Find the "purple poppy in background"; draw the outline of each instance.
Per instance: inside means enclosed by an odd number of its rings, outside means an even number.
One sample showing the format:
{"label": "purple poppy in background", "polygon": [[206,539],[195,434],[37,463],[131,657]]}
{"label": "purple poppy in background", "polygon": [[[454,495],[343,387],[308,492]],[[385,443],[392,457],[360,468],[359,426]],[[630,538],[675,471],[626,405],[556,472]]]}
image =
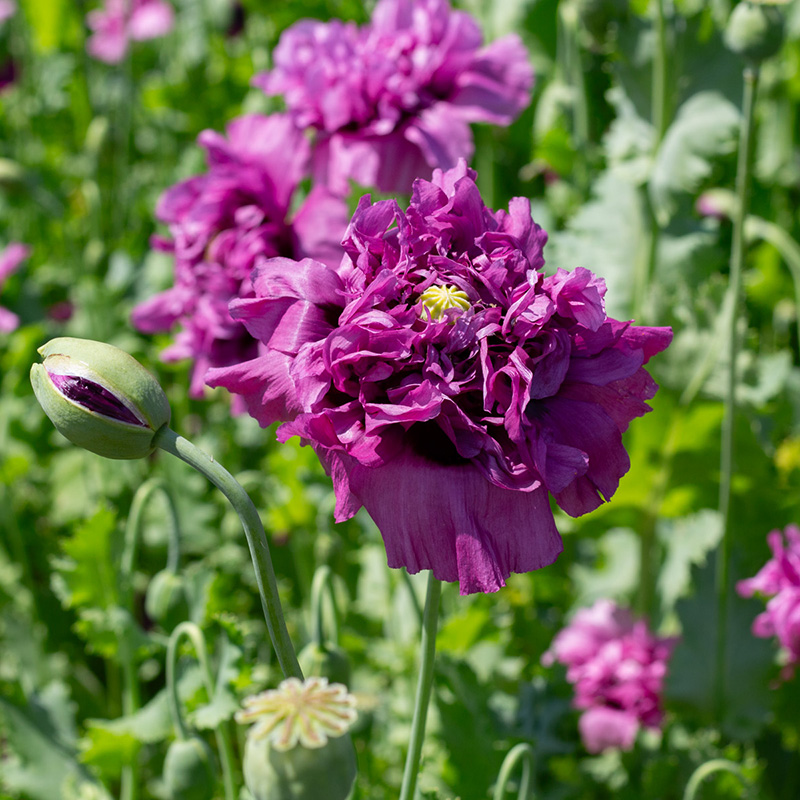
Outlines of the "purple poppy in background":
{"label": "purple poppy in background", "polygon": [[[30,247],[20,243],[12,242],[0,254],[0,290],[7,278],[18,269],[20,265],[28,256],[30,252]],[[9,333],[17,328],[19,324],[19,319],[16,315],[4,308],[0,307],[0,332]]]}
{"label": "purple poppy in background", "polygon": [[603,281],[584,268],[547,276],[542,271],[546,233],[532,221],[529,200],[514,197],[507,211],[491,212],[483,203],[472,172],[463,160],[452,171],[435,171],[433,181],[416,180],[407,212],[391,199],[371,204],[369,195],[360,201],[343,241],[346,256],[336,270],[313,260],[270,259],[258,266],[253,275],[254,297],[232,302],[231,311],[263,345],[260,357],[226,369],[210,370],[207,381],[243,396],[252,415],[264,426],[280,419],[279,439],[296,435],[313,446],[335,483],[337,522],[350,518],[363,504],[382,532],[390,566],[433,570],[437,578],[460,582],[461,593],[497,591],[511,572],[526,572],[552,563],[563,547],[550,508],[548,490],[567,513],[576,516],[591,511],[611,496],[630,464],[621,437],[630,420],[647,412],[657,387],[642,365],[671,342],[671,329],[638,327],[606,317]]}
{"label": "purple poppy in background", "polygon": [[206,369],[234,364],[257,356],[258,344],[241,323],[232,319],[227,307],[232,298],[253,296],[249,276],[258,258],[281,256],[295,258],[313,257],[325,263],[337,263],[343,254],[339,243],[347,224],[347,206],[322,188],[313,189],[296,212],[290,218],[290,204],[308,165],[308,144],[286,115],[243,115],[227,126],[227,137],[213,131],[204,131],[197,139],[207,152],[208,171],[171,187],[161,196],[156,211],[157,218],[168,225],[171,239],[153,237],[154,247],[175,254],[175,286],[137,306],[132,313],[133,324],[144,333],[167,331],[179,324],[182,329],[161,357],[166,361],[193,359],[191,396],[202,397]]}
{"label": "purple poppy in background", "polygon": [[15,0],[0,0],[0,24],[4,22],[15,14],[17,10],[17,5]]}
{"label": "purple poppy in background", "polygon": [[800,662],[800,528],[795,525],[788,525],[783,533],[779,530],[770,531],[767,538],[773,556],[753,578],[742,580],[737,585],[737,591],[741,596],[750,597],[757,593],[769,598],[765,611],[756,617],[753,624],[753,634],[761,638],[778,637],[786,663],[781,676],[787,679],[793,676],[795,669]]}
{"label": "purple poppy in background", "polygon": [[174,10],[171,4],[163,0],[106,0],[102,8],[90,12],[87,16],[87,25],[93,32],[87,42],[87,50],[90,55],[106,63],[120,63],[126,55],[130,41],[142,41],[163,37],[171,31],[174,25]]}
{"label": "purple poppy in background", "polygon": [[337,20],[326,22],[305,19],[285,30],[275,50],[273,70],[255,77],[254,83],[270,95],[282,95],[298,127],[315,129],[314,178],[342,194],[349,192],[349,180],[387,192],[408,192],[414,178],[430,176],[433,168],[452,169],[460,157],[471,158],[473,147],[471,121],[507,125],[529,104],[533,75],[527,52],[519,36],[511,34],[484,47],[478,23],[466,13],[452,10],[446,0],[379,0],[369,24],[360,27]]}
{"label": "purple poppy in background", "polygon": [[644,621],[636,621],[628,610],[621,608],[610,599],[596,601],[593,607],[579,610],[569,625],[557,634],[550,649],[544,654],[542,661],[547,667],[558,661],[567,667],[567,680],[575,686],[574,706],[584,711],[579,721],[579,729],[584,746],[593,754],[612,747],[628,750],[632,748],[640,726],[659,728],[662,722],[661,694],[667,666],[677,639],[656,636],[650,633]]}

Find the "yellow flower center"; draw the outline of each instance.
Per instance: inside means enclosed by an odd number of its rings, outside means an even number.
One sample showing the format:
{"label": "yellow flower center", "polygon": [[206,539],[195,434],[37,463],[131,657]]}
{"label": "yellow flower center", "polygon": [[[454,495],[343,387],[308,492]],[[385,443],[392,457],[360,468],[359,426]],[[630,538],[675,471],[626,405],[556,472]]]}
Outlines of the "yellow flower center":
{"label": "yellow flower center", "polygon": [[463,291],[452,285],[432,285],[422,293],[421,299],[423,306],[422,316],[425,317],[425,309],[430,312],[431,318],[435,320],[440,320],[448,308],[458,308],[465,312],[470,306],[468,295]]}

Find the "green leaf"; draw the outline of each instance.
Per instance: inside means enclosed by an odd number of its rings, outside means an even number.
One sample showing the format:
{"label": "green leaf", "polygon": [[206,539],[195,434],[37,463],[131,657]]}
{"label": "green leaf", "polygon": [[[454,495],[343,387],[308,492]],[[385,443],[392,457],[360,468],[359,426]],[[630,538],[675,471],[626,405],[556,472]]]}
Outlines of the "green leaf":
{"label": "green leaf", "polygon": [[682,195],[695,192],[712,171],[712,159],[734,152],[740,121],[740,114],[737,108],[720,93],[705,90],[690,97],[679,109],[675,120],[668,129],[656,155],[649,184],[650,196],[657,219],[665,226],[678,207],[678,198]]}
{"label": "green leaf", "polygon": [[638,584],[640,573],[640,553],[639,538],[633,530],[626,528],[616,528],[608,531],[597,543],[597,562],[590,567],[577,562],[572,568],[571,573],[578,595],[576,606],[586,606],[601,598],[623,598],[634,591]]}
{"label": "green leaf", "polygon": [[2,778],[5,788],[40,800],[51,800],[61,797],[61,786],[70,775],[91,780],[76,759],[74,715],[68,688],[64,683],[53,682],[41,692],[28,696],[26,706],[20,706],[0,696],[0,715],[7,743],[16,758],[4,760]]}
{"label": "green leaf", "polygon": [[[703,723],[711,725],[719,724],[715,709],[717,608],[713,564],[692,568],[691,577],[694,594],[677,602],[676,608],[683,632],[669,664],[669,673],[666,684],[666,695],[670,703],[678,706],[681,712],[689,717],[698,716]],[[755,637],[751,631],[752,621],[763,608],[763,604],[753,599],[744,599],[732,592],[728,604],[724,685],[721,726],[726,735],[733,738],[746,739],[756,736],[765,722],[770,699],[769,680],[772,669],[774,650],[771,642]]]}
{"label": "green leaf", "polygon": [[237,680],[243,668],[243,648],[233,644],[224,633],[220,638],[222,644],[213,696],[208,703],[199,707],[192,712],[189,718],[191,723],[200,730],[216,728],[219,724],[231,719],[240,706],[238,701],[231,687]]}
{"label": "green leaf", "polygon": [[708,553],[716,547],[722,535],[721,520],[718,512],[705,509],[692,515],[674,520],[660,519],[657,526],[657,535],[666,553],[658,582],[658,588],[664,613],[671,610],[678,599],[686,595],[691,587],[691,566],[705,564]]}

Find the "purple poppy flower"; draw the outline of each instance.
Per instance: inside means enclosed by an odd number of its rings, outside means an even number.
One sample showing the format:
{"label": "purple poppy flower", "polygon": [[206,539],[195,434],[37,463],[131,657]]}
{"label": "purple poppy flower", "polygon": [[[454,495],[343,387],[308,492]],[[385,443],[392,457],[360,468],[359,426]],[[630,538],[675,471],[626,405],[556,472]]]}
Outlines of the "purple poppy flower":
{"label": "purple poppy flower", "polygon": [[567,666],[567,680],[575,686],[574,706],[586,710],[579,722],[581,737],[588,752],[596,753],[613,746],[630,750],[641,725],[657,729],[662,721],[661,694],[669,660],[676,640],[652,635],[643,621],[636,621],[628,610],[620,608],[612,600],[598,600],[592,608],[578,610],[570,624],[556,636],[549,651],[544,654],[542,661],[548,667],[557,661]]}
{"label": "purple poppy flower", "polygon": [[469,122],[508,124],[529,104],[534,74],[521,38],[511,34],[484,47],[478,23],[466,13],[452,10],[446,0],[379,0],[369,24],[359,27],[349,22],[302,20],[284,32],[274,53],[274,69],[255,77],[254,83],[270,95],[282,95],[298,127],[315,129],[314,177],[342,194],[349,192],[349,180],[387,192],[409,192],[413,178],[429,176],[433,168],[449,169],[474,152]]}
{"label": "purple poppy flower", "polygon": [[[28,256],[30,252],[30,247],[21,243],[11,242],[0,254],[0,290],[8,277],[18,269],[20,265]],[[19,326],[19,317],[6,309],[0,307],[0,333],[10,333]]]}
{"label": "purple poppy flower", "polygon": [[171,4],[162,0],[107,0],[102,8],[90,12],[87,16],[87,25],[94,32],[87,42],[87,50],[90,55],[106,63],[120,63],[126,56],[130,40],[141,41],[163,37],[171,31],[174,25],[174,10]]}
{"label": "purple poppy flower", "polygon": [[15,14],[17,10],[17,5],[15,0],[0,0],[0,25]]}
{"label": "purple poppy flower", "polygon": [[507,211],[492,212],[484,206],[472,172],[462,160],[457,168],[416,182],[407,212],[394,201],[361,199],[343,242],[346,256],[336,270],[312,260],[269,259],[254,270],[253,297],[232,302],[231,311],[263,345],[259,358],[208,374],[208,383],[243,395],[251,414],[264,426],[280,419],[279,439],[297,435],[314,447],[335,483],[337,522],[350,518],[363,504],[382,532],[390,566],[432,570],[439,579],[459,582],[462,593],[497,591],[511,572],[526,572],[552,563],[563,547],[550,508],[548,490],[567,514],[582,515],[610,498],[630,464],[620,437],[631,419],[646,413],[657,386],[641,366],[671,341],[670,329],[637,327],[605,317],[603,281],[584,268],[543,275],[545,232],[532,222],[529,200],[514,198]]}
{"label": "purple poppy flower", "polygon": [[788,525],[783,533],[779,530],[774,530],[766,537],[774,555],[755,576],[738,582],[736,591],[746,598],[757,593],[769,598],[765,611],[756,618],[752,628],[754,635],[762,638],[777,637],[782,649],[786,664],[782,674],[785,679],[791,677],[800,661],[800,528],[795,525]]}
{"label": "purple poppy flower", "polygon": [[305,139],[286,115],[244,115],[230,122],[226,136],[212,131],[201,132],[198,141],[207,150],[208,171],[171,187],[160,198],[155,215],[170,228],[171,240],[154,237],[154,246],[175,254],[175,286],[136,307],[131,317],[135,326],[146,334],[181,327],[173,345],[162,354],[164,360],[193,359],[191,395],[202,398],[205,372],[211,366],[228,366],[257,356],[258,343],[227,310],[232,298],[253,296],[249,276],[258,258],[281,256],[300,258],[311,256],[325,263],[337,263],[343,254],[339,243],[347,223],[347,206],[322,188],[313,189],[290,219],[290,203],[306,169],[309,149]]}

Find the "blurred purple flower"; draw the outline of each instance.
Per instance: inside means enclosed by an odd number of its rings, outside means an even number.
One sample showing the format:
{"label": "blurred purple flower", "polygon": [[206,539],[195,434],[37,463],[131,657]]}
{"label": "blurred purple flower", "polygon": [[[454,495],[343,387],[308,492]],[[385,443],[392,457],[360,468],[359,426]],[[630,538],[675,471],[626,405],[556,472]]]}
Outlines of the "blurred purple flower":
{"label": "blurred purple flower", "polygon": [[457,168],[415,182],[410,206],[404,213],[395,201],[360,201],[343,242],[347,256],[336,270],[312,260],[271,259],[258,266],[253,275],[254,297],[232,302],[231,311],[263,345],[259,358],[208,374],[208,382],[244,396],[250,413],[264,426],[281,419],[280,440],[296,435],[313,446],[335,483],[337,522],[349,518],[364,504],[383,534],[390,566],[432,570],[439,579],[460,582],[461,593],[497,591],[511,572],[526,572],[552,563],[563,547],[550,510],[548,490],[567,513],[578,516],[595,508],[612,495],[630,464],[620,437],[630,420],[647,412],[657,387],[641,365],[671,342],[670,329],[638,327],[605,317],[603,281],[584,268],[543,275],[545,232],[532,222],[529,200],[514,197],[507,211],[492,212],[484,206],[472,172],[462,160]]}
{"label": "blurred purple flower", "polygon": [[17,10],[17,3],[13,0],[0,0],[0,23],[4,22],[15,14]]}
{"label": "blurred purple flower", "polygon": [[134,326],[149,334],[182,326],[173,344],[161,355],[164,360],[194,359],[190,394],[202,398],[206,369],[240,363],[257,355],[258,344],[241,323],[232,319],[227,307],[232,298],[253,296],[249,276],[258,258],[281,256],[296,258],[313,257],[325,263],[337,263],[343,254],[339,243],[348,222],[345,203],[320,188],[313,189],[295,214],[289,219],[291,200],[307,168],[308,144],[286,115],[243,115],[227,126],[227,137],[207,129],[197,139],[207,152],[208,172],[185,180],[163,192],[155,215],[168,225],[172,239],[153,238],[154,247],[175,254],[175,286],[137,306],[132,313]]}
{"label": "blurred purple flower", "polygon": [[[11,242],[0,254],[0,289],[11,274],[15,272],[30,253],[30,247],[21,243]],[[19,319],[16,315],[4,308],[0,307],[0,332],[9,333],[17,328],[19,324]]]}
{"label": "blurred purple flower", "polygon": [[163,0],[106,0],[102,8],[90,12],[87,16],[87,25],[94,32],[87,42],[87,50],[90,55],[106,63],[120,63],[127,53],[129,42],[153,39],[164,36],[170,32],[174,25],[174,10],[171,4]]}
{"label": "blurred purple flower", "polygon": [[567,680],[575,686],[574,706],[585,711],[579,722],[581,737],[587,750],[595,754],[612,746],[627,750],[632,747],[640,725],[658,729],[663,719],[660,697],[669,659],[676,639],[655,636],[649,632],[645,621],[635,621],[630,612],[605,599],[597,601],[592,607],[579,610],[569,625],[557,634],[550,649],[543,656],[542,663],[549,666],[557,661],[567,666]]}
{"label": "blurred purple flower", "polygon": [[800,528],[795,525],[788,525],[783,533],[779,530],[772,530],[766,538],[774,555],[755,576],[738,582],[737,591],[741,596],[750,597],[757,593],[769,598],[765,611],[754,620],[752,631],[754,635],[762,638],[777,637],[786,657],[786,665],[782,674],[785,679],[791,677],[800,661]]}
{"label": "blurred purple flower", "polygon": [[274,69],[256,76],[254,83],[270,95],[283,95],[290,113],[300,128],[315,128],[314,177],[341,194],[349,192],[349,180],[387,192],[409,192],[414,177],[429,177],[433,168],[449,169],[473,153],[471,121],[508,125],[529,103],[534,74],[521,39],[514,33],[483,47],[479,24],[465,12],[452,10],[446,0],[379,0],[370,23],[361,27],[338,20],[323,22],[303,19],[284,32],[274,53]]}

